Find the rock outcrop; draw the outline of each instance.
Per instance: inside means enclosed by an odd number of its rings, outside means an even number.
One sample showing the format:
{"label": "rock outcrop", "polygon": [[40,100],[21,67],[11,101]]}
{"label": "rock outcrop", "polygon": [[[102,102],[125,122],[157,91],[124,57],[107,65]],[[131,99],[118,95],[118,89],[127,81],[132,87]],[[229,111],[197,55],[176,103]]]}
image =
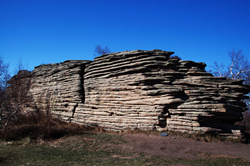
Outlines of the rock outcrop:
{"label": "rock outcrop", "polygon": [[130,129],[156,130],[169,130],[193,133],[200,133],[215,132],[220,134],[233,135],[241,134],[242,128],[233,124],[242,119],[242,112],[246,110],[246,106],[242,100],[248,98],[244,95],[250,92],[249,86],[243,85],[241,80],[235,80],[219,77],[215,77],[205,71],[206,64],[180,60],[177,58],[170,58],[171,52],[159,50],[145,51],[137,50],[135,51],[128,51],[103,55],[94,59],[94,61],[66,61],[60,64],[46,65],[42,65],[35,68],[31,75],[32,81],[30,91],[34,98],[37,104],[44,104],[48,103],[48,96],[53,113],[65,120],[69,120],[73,122],[91,126],[97,126],[102,127],[107,130],[113,130],[118,131]]}
{"label": "rock outcrop", "polygon": [[41,65],[35,68],[30,74],[32,79],[31,82],[30,93],[32,94],[34,103],[36,107],[45,109],[49,105],[50,109],[53,114],[58,116],[62,119],[67,121],[71,121],[76,108],[79,103],[84,103],[84,96],[85,94],[83,85],[85,80],[83,80],[85,65],[92,61],[80,60],[69,60],[59,64],[57,63],[53,64]]}

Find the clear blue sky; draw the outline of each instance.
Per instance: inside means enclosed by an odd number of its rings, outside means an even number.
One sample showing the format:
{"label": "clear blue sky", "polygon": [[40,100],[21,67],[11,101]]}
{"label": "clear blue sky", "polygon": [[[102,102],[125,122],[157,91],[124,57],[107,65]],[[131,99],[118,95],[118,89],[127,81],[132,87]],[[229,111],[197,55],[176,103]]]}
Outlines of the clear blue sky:
{"label": "clear blue sky", "polygon": [[208,66],[213,64],[214,61],[229,63],[228,52],[233,49],[242,49],[245,56],[250,60],[250,0],[0,0],[0,52],[5,62],[9,63],[11,72],[13,72],[17,62],[21,58],[24,64],[28,64],[28,70],[33,70],[35,66],[42,64],[63,62],[63,61],[72,59],[77,60],[93,60],[94,49],[97,44],[104,46],[108,46],[112,52],[116,52],[139,49],[145,50],[160,49],[169,51],[173,51],[184,60],[192,60],[198,62],[205,62]]}

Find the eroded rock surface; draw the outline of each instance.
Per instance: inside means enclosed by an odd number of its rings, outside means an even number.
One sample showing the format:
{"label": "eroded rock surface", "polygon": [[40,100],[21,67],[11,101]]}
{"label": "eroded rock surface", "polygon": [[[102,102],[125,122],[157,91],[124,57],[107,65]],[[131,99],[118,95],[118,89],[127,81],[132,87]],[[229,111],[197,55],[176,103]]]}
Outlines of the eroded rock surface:
{"label": "eroded rock surface", "polygon": [[84,82],[83,77],[84,73],[85,65],[92,61],[78,60],[69,60],[59,64],[58,63],[45,65],[41,65],[35,68],[31,73],[32,78],[30,92],[33,96],[36,106],[37,107],[46,109],[49,103],[51,111],[56,115],[62,118],[63,120],[70,121],[75,111],[75,110],[79,103],[84,103],[84,91],[83,84]]}
{"label": "eroded rock surface", "polygon": [[205,71],[206,63],[198,63],[191,61],[185,61],[174,58],[169,58],[173,52],[158,50],[147,51],[135,50],[108,54],[95,58],[93,62],[87,61],[66,61],[60,64],[43,65],[36,67],[31,74],[32,82],[30,91],[37,103],[46,104],[49,95],[53,113],[65,120],[69,120],[73,122],[91,126],[98,126],[108,130],[113,130],[118,131],[130,129],[134,129],[151,130],[155,129],[162,130],[170,130],[193,133],[215,132],[228,135],[238,135],[243,129],[239,126],[233,124],[242,119],[242,112],[246,110],[246,106],[242,101],[250,90],[249,86],[243,85],[241,80],[234,80],[215,77]]}

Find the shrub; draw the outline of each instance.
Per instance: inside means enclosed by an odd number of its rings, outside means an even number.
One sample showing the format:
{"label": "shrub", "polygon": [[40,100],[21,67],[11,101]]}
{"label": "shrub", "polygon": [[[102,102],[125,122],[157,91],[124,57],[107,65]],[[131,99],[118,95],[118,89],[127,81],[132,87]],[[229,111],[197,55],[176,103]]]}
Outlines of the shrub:
{"label": "shrub", "polygon": [[82,134],[86,131],[92,130],[93,128],[82,126],[77,124],[73,124],[67,123],[55,118],[49,113],[45,114],[44,112],[36,113],[38,112],[33,112],[25,115],[23,114],[16,115],[18,116],[15,119],[11,121],[5,130],[3,129],[0,130],[0,138],[5,140],[7,141],[16,140],[20,140],[26,137],[28,137],[32,140],[47,140],[56,139],[62,137],[66,135],[75,135]]}

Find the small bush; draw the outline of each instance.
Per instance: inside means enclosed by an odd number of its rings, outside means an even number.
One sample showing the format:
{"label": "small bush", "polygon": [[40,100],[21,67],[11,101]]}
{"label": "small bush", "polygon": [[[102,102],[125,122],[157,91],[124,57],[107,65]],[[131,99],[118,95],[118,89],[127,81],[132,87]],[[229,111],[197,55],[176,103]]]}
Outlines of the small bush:
{"label": "small bush", "polygon": [[75,135],[82,134],[86,131],[93,130],[93,128],[67,123],[53,117],[49,114],[41,113],[28,113],[30,114],[23,115],[21,114],[17,116],[11,121],[10,122],[8,126],[5,130],[1,129],[0,132],[0,138],[5,140],[7,141],[16,140],[20,140],[24,138],[28,137],[32,140],[36,140],[40,139],[45,140],[57,139],[66,135]]}
{"label": "small bush", "polygon": [[179,56],[175,55],[171,56],[170,55],[170,59],[174,59],[181,60],[181,58]]}

